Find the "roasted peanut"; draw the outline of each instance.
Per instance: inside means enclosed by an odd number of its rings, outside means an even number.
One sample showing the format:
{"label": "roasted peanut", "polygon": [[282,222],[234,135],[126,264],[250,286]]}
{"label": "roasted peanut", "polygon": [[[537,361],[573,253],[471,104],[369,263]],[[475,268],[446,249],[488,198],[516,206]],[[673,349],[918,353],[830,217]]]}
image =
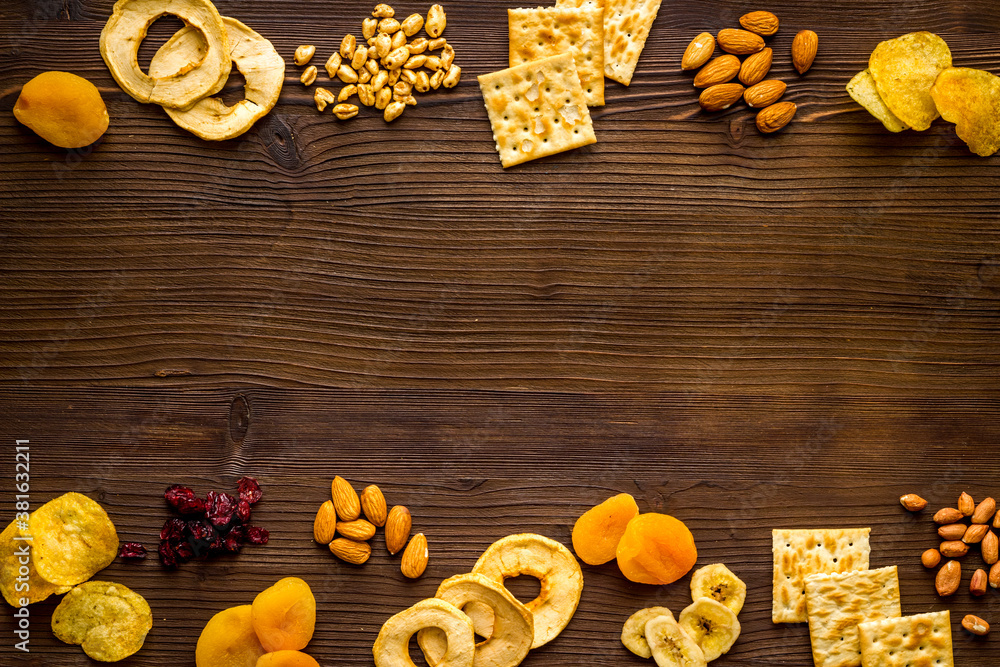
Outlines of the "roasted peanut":
{"label": "roasted peanut", "polygon": [[984,537],[981,543],[981,554],[984,561],[987,565],[994,565],[1000,558],[1000,540],[993,531],[989,531]]}
{"label": "roasted peanut", "polygon": [[1000,562],[997,562],[992,566],[988,576],[988,582],[991,588],[1000,588]]}
{"label": "roasted peanut", "polygon": [[957,508],[961,511],[964,516],[972,516],[975,510],[976,505],[972,496],[965,492],[963,492],[960,496],[958,500]]}
{"label": "roasted peanut", "polygon": [[940,596],[949,596],[957,592],[961,582],[961,564],[956,560],[950,560],[938,571],[935,581],[935,588]]}
{"label": "roasted peanut", "polygon": [[944,540],[958,540],[962,539],[966,532],[967,526],[962,523],[954,523],[938,527],[938,535]]}
{"label": "roasted peanut", "polygon": [[971,524],[964,532],[962,539],[966,544],[976,544],[982,542],[989,531],[989,526],[985,524]]}
{"label": "roasted peanut", "polygon": [[343,87],[340,91],[337,97],[337,103],[346,102],[352,96],[357,93],[357,85],[353,84],[348,84]]}
{"label": "roasted peanut", "polygon": [[461,76],[461,68],[453,64],[448,70],[442,82],[445,88],[453,88],[459,83]]}
{"label": "roasted peanut", "polygon": [[300,77],[300,81],[306,86],[312,85],[315,81],[318,74],[318,70],[315,66],[311,65],[305,69]]}
{"label": "roasted peanut", "polygon": [[961,623],[966,630],[975,635],[983,636],[989,633],[990,629],[990,625],[984,620],[974,615],[969,614],[964,617]]}
{"label": "roasted peanut", "polygon": [[993,517],[996,511],[996,502],[992,497],[988,497],[977,505],[971,518],[972,524],[988,524]]}
{"label": "roasted peanut", "polygon": [[386,106],[383,117],[386,122],[390,122],[401,116],[405,108],[405,104],[397,101],[393,101]]}
{"label": "roasted peanut", "polygon": [[942,558],[940,552],[936,549],[932,548],[926,550],[921,556],[921,561],[925,568],[935,568],[940,562]]}
{"label": "roasted peanut", "polygon": [[967,554],[969,550],[969,545],[960,540],[942,541],[938,549],[943,556],[950,558],[958,558]]}
{"label": "roasted peanut", "polygon": [[987,593],[988,579],[986,571],[982,568],[975,570],[970,583],[970,593],[974,596],[982,596]]}
{"label": "roasted peanut", "polygon": [[934,522],[942,525],[955,523],[960,521],[964,517],[958,509],[951,507],[946,507],[937,511],[933,517]]}
{"label": "roasted peanut", "polygon": [[900,497],[900,502],[904,508],[910,511],[919,511],[925,508],[928,504],[926,500],[916,494],[906,494]]}
{"label": "roasted peanut", "polygon": [[442,34],[446,27],[446,15],[442,5],[436,4],[431,6],[428,11],[426,20],[424,26],[426,33],[432,38],[437,38]]}
{"label": "roasted peanut", "polygon": [[344,103],[336,105],[333,109],[333,113],[339,120],[346,120],[352,118],[357,115],[359,111],[359,106]]}
{"label": "roasted peanut", "polygon": [[330,79],[333,79],[337,74],[338,69],[342,63],[342,57],[339,53],[335,53],[326,61],[325,68]]}
{"label": "roasted peanut", "polygon": [[356,37],[352,34],[347,34],[342,40],[339,51],[340,54],[344,60],[349,60],[352,58],[357,47]]}
{"label": "roasted peanut", "polygon": [[409,16],[400,23],[401,30],[409,37],[414,35],[423,28],[424,21],[423,17],[418,13],[414,13]]}
{"label": "roasted peanut", "polygon": [[311,60],[315,53],[316,49],[314,45],[301,45],[294,51],[294,61],[297,66],[304,66]]}
{"label": "roasted peanut", "polygon": [[314,93],[314,101],[319,112],[323,112],[328,104],[332,103],[336,100],[334,96],[328,89],[321,87],[317,87]]}

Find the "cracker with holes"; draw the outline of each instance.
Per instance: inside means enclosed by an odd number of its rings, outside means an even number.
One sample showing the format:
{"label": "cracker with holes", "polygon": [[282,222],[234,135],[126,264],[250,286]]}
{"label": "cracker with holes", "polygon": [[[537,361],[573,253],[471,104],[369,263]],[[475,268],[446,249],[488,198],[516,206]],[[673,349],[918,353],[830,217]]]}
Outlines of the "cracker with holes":
{"label": "cracker with holes", "polygon": [[596,143],[593,127],[573,58],[568,52],[478,77],[503,167],[509,167],[542,157]]}
{"label": "cracker with holes", "polygon": [[533,9],[509,9],[509,66],[514,67],[532,61],[564,53],[572,53],[586,103],[590,106],[600,106],[604,104],[604,46],[603,7],[595,3],[579,7],[540,7]]}
{"label": "cracker with holes", "polygon": [[806,577],[805,586],[809,628],[814,664],[818,667],[855,667],[861,664],[859,636],[857,627],[859,623],[901,617],[901,610],[897,567],[892,566],[884,568],[828,574],[814,574]]}
{"label": "cracker with holes", "polygon": [[605,53],[605,73],[607,77],[628,86],[630,83],[653,22],[657,14],[662,0],[606,0],[604,23]]}
{"label": "cracker with holes", "polygon": [[861,666],[866,667],[954,667],[950,614],[948,610],[939,611],[892,619],[878,620],[861,623],[858,627],[861,647]]}
{"label": "cracker with holes", "polygon": [[773,580],[772,621],[776,623],[794,623],[807,621],[805,588],[805,578],[811,574],[827,574],[868,569],[870,550],[869,540],[870,528],[851,529],[808,529],[802,530],[776,529],[772,531]]}

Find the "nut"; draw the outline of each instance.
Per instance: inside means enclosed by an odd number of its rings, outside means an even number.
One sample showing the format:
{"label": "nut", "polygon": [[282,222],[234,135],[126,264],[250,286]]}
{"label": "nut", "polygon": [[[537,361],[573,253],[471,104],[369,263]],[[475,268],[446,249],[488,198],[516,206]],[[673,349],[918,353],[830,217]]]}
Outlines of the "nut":
{"label": "nut", "polygon": [[981,542],[990,531],[988,525],[982,524],[971,524],[964,532],[962,539],[966,544],[977,544]]}
{"label": "nut", "polygon": [[[388,72],[385,70],[381,70],[373,76],[371,83],[373,90],[377,92],[384,88],[386,86],[389,76]],[[364,503],[364,496],[362,496],[362,503]],[[369,516],[369,520],[373,517]],[[384,516],[383,518],[383,524],[384,522]]]}
{"label": "nut", "polygon": [[403,69],[400,75],[400,81],[406,82],[412,86],[416,83],[417,77],[415,72],[411,70]]}
{"label": "nut", "polygon": [[323,87],[317,87],[314,94],[314,101],[319,112],[323,112],[329,103],[333,103],[335,99],[334,95],[327,89]]}
{"label": "nut", "polygon": [[955,560],[951,560],[946,563],[938,572],[935,579],[935,587],[939,596],[949,596],[954,594],[958,590],[961,580],[961,566],[959,562]]}
{"label": "nut", "polygon": [[339,50],[340,55],[346,60],[348,60],[352,58],[357,47],[357,42],[356,37],[352,34],[347,34],[342,40]]}
{"label": "nut", "polygon": [[988,497],[977,505],[971,518],[972,524],[988,524],[996,512],[996,502],[992,497]]}
{"label": "nut", "polygon": [[694,38],[686,48],[682,57],[681,66],[682,70],[691,70],[698,69],[710,59],[714,51],[715,45],[715,38],[711,33],[703,32]]}
{"label": "nut", "polygon": [[417,533],[409,542],[402,556],[400,565],[402,574],[408,578],[415,579],[420,577],[424,572],[428,563],[429,557],[428,545],[426,538],[423,533]]}
{"label": "nut", "polygon": [[378,23],[378,31],[392,35],[401,29],[401,25],[400,22],[393,18],[383,18]]}
{"label": "nut", "polygon": [[459,66],[452,64],[448,69],[442,83],[445,88],[453,88],[459,83],[461,76],[461,69]]}
{"label": "nut", "polygon": [[361,70],[365,65],[368,59],[368,47],[363,45],[358,46],[353,55],[351,62],[351,67],[356,70]]}
{"label": "nut", "polygon": [[394,9],[390,6],[381,2],[375,6],[372,12],[372,16],[378,18],[390,18],[394,17]]}
{"label": "nut", "polygon": [[442,37],[428,40],[428,50],[436,50],[444,48],[447,43],[446,39]]}
{"label": "nut", "polygon": [[932,548],[925,551],[921,556],[921,561],[925,568],[935,568],[940,562],[942,558],[940,552],[936,549]]}
{"label": "nut", "polygon": [[727,28],[720,31],[717,36],[717,41],[721,49],[729,53],[737,55],[747,55],[758,52],[765,47],[763,39],[760,35],[744,30]]}
{"label": "nut", "polygon": [[365,69],[374,77],[381,69],[378,64],[377,60],[370,59],[365,62]]}
{"label": "nut", "polygon": [[772,49],[768,47],[746,58],[741,67],[738,77],[741,82],[748,86],[752,86],[762,81],[769,71],[771,67],[773,53]]}
{"label": "nut", "polygon": [[357,93],[357,85],[353,84],[346,84],[340,91],[337,98],[338,103],[342,102],[346,102],[352,96]]}
{"label": "nut", "polygon": [[344,537],[355,541],[362,542],[369,540],[375,535],[376,529],[375,525],[364,519],[358,519],[351,521],[342,521],[337,524],[337,531]]}
{"label": "nut", "polygon": [[384,58],[391,52],[392,37],[385,33],[379,33],[375,39],[374,47],[379,58]]}
{"label": "nut", "polygon": [[779,28],[779,19],[775,14],[765,11],[755,11],[743,15],[739,20],[740,24],[747,30],[762,36],[770,36],[775,34]]}
{"label": "nut", "polygon": [[398,31],[391,35],[391,49],[396,49],[406,45],[407,41],[406,35],[400,31]]}
{"label": "nut", "polygon": [[346,63],[342,63],[336,73],[337,77],[344,83],[358,83],[358,73]]}
{"label": "nut", "polygon": [[[339,518],[343,521],[353,521],[359,517],[361,510],[360,501],[357,493],[345,479],[340,476],[336,476],[331,485],[331,492],[333,503]],[[337,109],[342,106],[347,107],[353,107],[355,114],[359,109],[353,105],[338,105],[334,110],[334,114],[337,115]],[[349,111],[344,108],[344,112]]]}
{"label": "nut", "polygon": [[[373,106],[375,102],[375,93],[371,85],[367,83],[358,85],[358,96],[361,103],[366,106]],[[366,540],[370,538],[362,538]]]}
{"label": "nut", "polygon": [[[369,521],[376,526],[384,526],[387,516],[387,505],[383,494],[379,487],[375,485],[370,485],[361,492],[360,501],[363,512]],[[379,90],[373,83],[373,90]]]}
{"label": "nut", "polygon": [[362,33],[363,37],[366,41],[372,38],[376,35],[377,31],[378,20],[374,18],[365,18],[362,23]]}
{"label": "nut", "polygon": [[430,82],[428,73],[422,70],[416,73],[417,81],[413,84],[415,91],[422,93],[427,93],[430,89]]}
{"label": "nut", "polygon": [[[759,83],[747,89],[744,94],[744,98],[750,108],[763,108],[771,105],[778,101],[786,90],[786,85],[783,81],[777,80],[767,80]],[[903,502],[903,498],[909,497],[904,495],[900,502]]]}
{"label": "nut", "polygon": [[312,85],[316,80],[318,73],[316,66],[311,65],[305,69],[300,77],[300,80],[303,85],[308,86]]}
{"label": "nut", "polygon": [[437,90],[441,85],[446,74],[445,70],[441,69],[434,72],[434,73],[430,78],[430,85],[433,90]]}
{"label": "nut", "polygon": [[425,53],[428,49],[429,42],[426,38],[420,37],[409,42],[407,46],[411,55],[416,55]]}
{"label": "nut", "polygon": [[399,97],[404,97],[408,95],[412,92],[412,84],[405,80],[401,80],[393,86],[393,92],[394,98]]}
{"label": "nut", "polygon": [[966,535],[967,526],[962,523],[954,523],[938,527],[938,535],[944,540],[960,540]]}
{"label": "nut", "polygon": [[996,563],[1000,560],[1000,540],[994,532],[988,531],[981,542],[981,554],[984,561],[987,565],[992,565]]}
{"label": "nut", "polygon": [[[390,554],[395,554],[405,546],[409,537],[412,524],[412,517],[406,506],[396,505],[389,511],[385,527],[385,535],[386,547]],[[386,107],[384,116],[388,122],[401,115],[405,106],[402,102],[393,102]],[[389,118],[391,108],[395,114]]]}
{"label": "nut", "polygon": [[715,85],[705,89],[699,97],[699,103],[705,111],[714,112],[724,110],[741,98],[745,89],[740,83],[725,83]]}
{"label": "nut", "polygon": [[418,13],[414,13],[409,16],[400,23],[400,29],[409,37],[414,35],[422,29],[424,22],[424,18]]}
{"label": "nut", "polygon": [[787,125],[792,119],[796,113],[797,107],[793,102],[779,102],[762,109],[758,114],[756,120],[756,124],[759,130],[763,133],[770,133],[778,131]]}
{"label": "nut", "polygon": [[383,87],[377,91],[376,96],[375,105],[376,109],[384,110],[392,100],[391,87]]}
{"label": "nut", "polygon": [[919,511],[925,508],[928,504],[926,500],[916,494],[906,494],[900,497],[900,502],[904,508],[910,511]]}
{"label": "nut", "polygon": [[970,582],[970,593],[974,596],[981,596],[985,595],[987,591],[988,581],[987,572],[981,568],[975,571]]}
{"label": "nut", "polygon": [[991,567],[988,577],[988,582],[991,588],[1000,588],[1000,561]]}
{"label": "nut", "polygon": [[951,540],[942,542],[938,548],[942,555],[949,558],[957,558],[966,555],[969,549],[969,545],[961,540]]}
{"label": "nut", "polygon": [[389,78],[386,85],[391,88],[400,78],[402,70],[398,68],[389,71]]}
{"label": "nut", "polygon": [[974,512],[976,505],[972,496],[965,492],[963,492],[959,497],[957,506],[964,516],[971,516]]}
{"label": "nut", "polygon": [[446,27],[446,16],[443,6],[436,4],[431,6],[427,13],[426,20],[424,26],[425,31],[429,37],[434,38],[440,37]]}
{"label": "nut", "polygon": [[968,614],[962,620],[961,625],[969,632],[976,635],[983,636],[989,633],[990,627],[986,621],[974,615]]}
{"label": "nut", "polygon": [[446,44],[443,48],[440,58],[440,66],[447,71],[451,66],[455,57],[455,52],[453,48],[450,44]]}
{"label": "nut", "polygon": [[304,66],[311,60],[315,53],[316,49],[314,45],[301,45],[294,51],[294,61],[297,66]]}
{"label": "nut", "polygon": [[939,510],[934,514],[933,519],[934,522],[941,525],[955,523],[959,521],[963,518],[962,514],[957,508],[947,507]]}
{"label": "nut", "polygon": [[739,60],[736,56],[727,54],[716,58],[707,63],[696,75],[693,82],[694,87],[700,88],[704,88],[727,82],[736,77],[740,70],[741,64]]}
{"label": "nut", "polygon": [[427,59],[426,55],[421,54],[419,55],[413,55],[409,57],[407,61],[403,65],[403,69],[415,69],[423,66]]}
{"label": "nut", "polygon": [[406,46],[402,46],[392,51],[385,57],[384,64],[386,68],[391,70],[400,68],[408,60],[410,56],[409,52]]}
{"label": "nut", "polygon": [[322,544],[328,544],[334,539],[337,525],[337,519],[335,510],[331,500],[327,500],[320,507],[316,515],[313,528],[315,542]]}
{"label": "nut", "polygon": [[793,40],[792,49],[792,59],[793,65],[799,74],[803,74],[811,68],[818,49],[818,36],[814,31],[808,30],[803,30],[798,33]]}
{"label": "nut", "polygon": [[328,76],[332,79],[336,76],[339,68],[342,63],[342,56],[338,53],[334,53],[328,60],[325,65]]}
{"label": "nut", "polygon": [[363,68],[358,73],[358,85],[369,83],[372,77],[371,73],[367,69]]}
{"label": "nut", "polygon": [[365,542],[359,542],[344,538],[338,538],[329,543],[329,547],[331,552],[338,558],[346,562],[358,565],[362,564],[368,560],[371,554],[371,548],[369,544]]}
{"label": "nut", "polygon": [[[445,72],[448,69],[443,67],[443,62],[441,57],[431,55],[427,57],[424,63],[424,67],[432,72],[444,69]],[[449,65],[450,68],[450,62]]]}
{"label": "nut", "polygon": [[408,106],[413,106],[417,105],[417,101],[415,97],[411,94],[404,97],[399,97],[398,100],[402,102]]}

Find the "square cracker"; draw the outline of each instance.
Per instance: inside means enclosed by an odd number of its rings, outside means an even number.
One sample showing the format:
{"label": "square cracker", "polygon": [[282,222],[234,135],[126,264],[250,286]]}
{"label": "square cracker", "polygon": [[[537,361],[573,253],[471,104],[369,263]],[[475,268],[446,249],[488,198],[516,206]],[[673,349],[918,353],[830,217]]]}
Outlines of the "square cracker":
{"label": "square cracker", "polygon": [[627,86],[629,85],[653,22],[660,6],[662,0],[605,0],[604,30],[605,46],[605,72],[606,76]]}
{"label": "square cracker", "polygon": [[876,569],[829,574],[814,574],[806,577],[805,586],[809,628],[814,664],[818,667],[855,667],[862,664],[857,625],[862,622],[901,617],[901,610],[897,566]]}
{"label": "square cracker", "polygon": [[509,9],[509,65],[513,67],[531,61],[567,52],[573,55],[586,102],[590,106],[604,105],[604,39],[603,6],[596,4],[589,4],[581,7],[540,7],[532,9]]}
{"label": "square cracker", "polygon": [[945,610],[893,619],[865,622],[858,625],[861,648],[861,664],[866,667],[954,667],[952,639],[949,610]]}
{"label": "square cracker", "polygon": [[801,530],[777,529],[772,531],[773,578],[772,621],[778,623],[807,621],[805,590],[805,577],[811,574],[826,574],[868,569],[870,551],[869,540],[870,528],[852,529],[811,529]]}
{"label": "square cracker", "polygon": [[503,167],[509,167],[538,158],[595,143],[596,137],[572,56],[568,52],[478,77]]}

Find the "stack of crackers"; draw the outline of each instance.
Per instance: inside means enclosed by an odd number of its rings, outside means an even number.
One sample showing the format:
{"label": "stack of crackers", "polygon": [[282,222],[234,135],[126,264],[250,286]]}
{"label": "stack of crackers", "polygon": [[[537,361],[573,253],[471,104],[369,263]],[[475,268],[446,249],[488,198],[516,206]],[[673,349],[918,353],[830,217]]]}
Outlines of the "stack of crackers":
{"label": "stack of crackers", "polygon": [[808,622],[814,662],[817,667],[898,667],[913,666],[954,667],[949,611],[943,611],[902,617],[897,570],[896,566],[869,570],[870,528],[812,530],[773,530],[773,591],[772,620],[776,623]]}
{"label": "stack of crackers", "polygon": [[588,107],[604,105],[604,76],[628,86],[661,0],[556,0],[556,6],[508,10],[509,28],[509,68],[478,77],[503,167],[509,167],[538,158],[595,143],[596,139]]}

